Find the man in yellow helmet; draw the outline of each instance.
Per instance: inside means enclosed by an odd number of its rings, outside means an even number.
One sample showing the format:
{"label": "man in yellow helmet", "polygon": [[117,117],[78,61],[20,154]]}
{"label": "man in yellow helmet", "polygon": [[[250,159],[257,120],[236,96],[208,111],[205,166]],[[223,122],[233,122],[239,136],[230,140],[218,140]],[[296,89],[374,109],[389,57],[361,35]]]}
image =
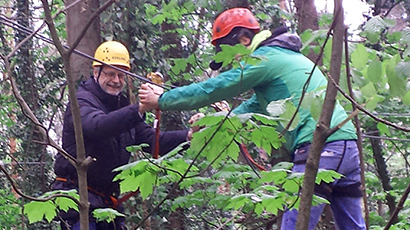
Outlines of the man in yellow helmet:
{"label": "man in yellow helmet", "polygon": [[[112,181],[116,174],[111,170],[127,163],[131,154],[126,150],[127,146],[147,143],[154,147],[155,130],[146,124],[142,115],[146,111],[141,104],[131,104],[122,92],[125,85],[125,74],[107,65],[94,61],[92,65],[93,69],[93,76],[79,85],[77,95],[82,123],[86,155],[97,159],[88,168],[87,176],[89,191],[90,210],[110,207],[122,211],[121,205],[116,202],[119,194],[119,185]],[[100,44],[95,53],[95,59],[125,70],[130,70],[129,54],[125,46],[117,41],[110,41]],[[55,162],[55,172],[57,177],[52,189],[59,190],[78,189],[76,169],[59,153]],[[72,115],[69,104],[64,117],[62,141],[63,149],[76,158],[76,145]],[[160,139],[160,154],[166,153],[188,139],[188,130],[161,132]],[[66,220],[61,224],[62,229],[79,230],[80,226],[78,212],[70,210],[59,214]],[[96,222],[90,214],[90,230],[100,230],[123,229],[123,219],[117,218],[114,223]],[[150,148],[146,150],[151,152]]]}

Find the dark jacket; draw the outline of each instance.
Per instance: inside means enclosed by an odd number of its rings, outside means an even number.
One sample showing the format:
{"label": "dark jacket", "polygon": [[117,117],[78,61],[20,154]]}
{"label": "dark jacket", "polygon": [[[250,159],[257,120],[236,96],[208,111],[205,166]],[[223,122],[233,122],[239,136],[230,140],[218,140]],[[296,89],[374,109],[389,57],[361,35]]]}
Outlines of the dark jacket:
{"label": "dark jacket", "polygon": [[[117,174],[111,171],[117,167],[128,163],[131,154],[126,150],[127,146],[135,145],[143,143],[147,143],[154,147],[155,137],[155,130],[144,122],[138,111],[138,104],[130,105],[129,101],[123,94],[115,96],[105,93],[92,77],[87,81],[80,84],[77,92],[77,96],[80,109],[86,155],[97,159],[89,166],[87,174],[89,187],[109,197],[111,195],[118,195],[119,189],[118,184],[111,181]],[[72,114],[69,106],[67,106],[64,121],[62,141],[64,150],[76,158],[76,146]],[[187,132],[185,129],[180,131],[171,131],[161,133],[160,142],[160,154],[163,154],[171,150],[186,140]],[[55,163],[55,174],[59,177],[68,179],[72,181],[76,181],[77,176],[75,168],[60,154],[58,154]],[[150,147],[147,151],[151,151]]]}

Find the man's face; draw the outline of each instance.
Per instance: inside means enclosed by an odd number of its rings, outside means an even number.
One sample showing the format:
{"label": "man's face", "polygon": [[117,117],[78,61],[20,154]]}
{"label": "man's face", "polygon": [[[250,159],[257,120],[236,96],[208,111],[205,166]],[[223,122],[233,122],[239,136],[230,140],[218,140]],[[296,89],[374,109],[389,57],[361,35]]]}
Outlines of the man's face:
{"label": "man's face", "polygon": [[[98,68],[94,68],[94,76],[97,82],[103,90],[109,94],[113,95],[117,95],[122,92],[123,89],[125,85],[125,74],[110,67],[106,66],[104,66],[98,79]],[[122,67],[122,69],[126,70],[126,69]]]}

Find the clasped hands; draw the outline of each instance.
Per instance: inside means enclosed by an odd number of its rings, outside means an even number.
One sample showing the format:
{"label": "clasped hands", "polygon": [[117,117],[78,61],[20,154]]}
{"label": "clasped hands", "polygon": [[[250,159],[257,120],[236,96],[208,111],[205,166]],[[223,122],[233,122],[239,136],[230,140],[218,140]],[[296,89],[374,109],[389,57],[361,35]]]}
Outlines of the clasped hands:
{"label": "clasped hands", "polygon": [[159,108],[158,107],[158,100],[160,96],[164,91],[163,88],[160,87],[156,85],[148,83],[144,84],[143,83],[138,91],[138,95],[140,99],[140,112],[144,113],[144,112]]}
{"label": "clasped hands", "polygon": [[[158,109],[158,102],[159,98],[164,91],[163,88],[160,87],[156,85],[148,83],[146,83],[141,85],[140,89],[138,91],[138,95],[140,99],[139,105],[140,107],[140,113],[144,113],[147,111],[153,110],[154,109]],[[201,118],[205,116],[203,113],[198,113],[194,115],[193,115],[188,122],[188,123],[192,125],[193,124]],[[196,126],[192,126],[188,132],[188,139],[191,140],[192,138],[192,134],[200,130],[200,127]]]}

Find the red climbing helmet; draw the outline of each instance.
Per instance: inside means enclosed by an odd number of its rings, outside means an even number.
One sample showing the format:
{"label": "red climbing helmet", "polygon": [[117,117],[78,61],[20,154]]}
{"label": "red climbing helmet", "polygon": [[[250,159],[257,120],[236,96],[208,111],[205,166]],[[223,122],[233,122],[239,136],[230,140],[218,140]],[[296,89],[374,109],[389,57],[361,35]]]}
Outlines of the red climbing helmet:
{"label": "red climbing helmet", "polygon": [[231,32],[233,28],[238,27],[242,27],[253,30],[256,34],[260,31],[260,27],[258,21],[249,9],[245,8],[233,8],[225,11],[218,16],[215,21],[213,25],[212,34],[212,44],[216,46],[216,40],[224,37]]}

